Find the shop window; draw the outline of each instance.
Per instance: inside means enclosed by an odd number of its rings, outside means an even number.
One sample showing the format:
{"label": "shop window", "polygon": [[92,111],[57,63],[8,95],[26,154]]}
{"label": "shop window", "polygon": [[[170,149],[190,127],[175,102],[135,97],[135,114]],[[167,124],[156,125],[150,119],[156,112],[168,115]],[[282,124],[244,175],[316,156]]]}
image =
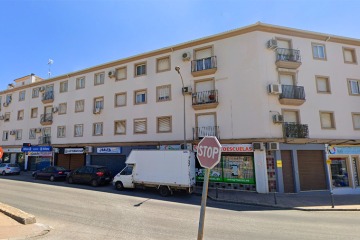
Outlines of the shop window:
{"label": "shop window", "polygon": [[347,168],[346,159],[344,158],[339,158],[335,159],[331,159],[331,163],[330,167],[331,167],[332,186],[335,187],[349,187],[348,166]]}
{"label": "shop window", "polygon": [[355,187],[359,187],[360,184],[359,179],[359,164],[358,166],[359,162],[359,159],[358,159],[354,157],[352,157],[352,163],[354,175],[353,174],[354,178],[354,183]]}

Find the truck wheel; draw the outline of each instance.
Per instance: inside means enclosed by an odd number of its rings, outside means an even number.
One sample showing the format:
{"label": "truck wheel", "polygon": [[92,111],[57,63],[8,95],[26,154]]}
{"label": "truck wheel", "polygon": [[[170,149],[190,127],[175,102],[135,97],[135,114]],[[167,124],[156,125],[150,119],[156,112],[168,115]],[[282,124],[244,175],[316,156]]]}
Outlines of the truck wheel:
{"label": "truck wheel", "polygon": [[115,185],[115,189],[119,191],[120,191],[124,190],[124,186],[123,186],[122,182],[116,182]]}
{"label": "truck wheel", "polygon": [[160,186],[159,189],[159,193],[162,197],[166,197],[170,195],[170,191],[168,187],[166,186]]}

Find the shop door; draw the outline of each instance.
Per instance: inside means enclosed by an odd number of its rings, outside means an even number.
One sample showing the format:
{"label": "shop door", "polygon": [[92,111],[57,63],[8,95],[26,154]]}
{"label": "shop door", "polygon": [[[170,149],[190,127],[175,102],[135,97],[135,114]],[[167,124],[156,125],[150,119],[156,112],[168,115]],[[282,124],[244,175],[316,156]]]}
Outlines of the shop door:
{"label": "shop door", "polygon": [[124,155],[93,155],[91,158],[91,164],[94,165],[98,165],[105,166],[111,171],[112,175],[113,176],[120,172],[126,166],[125,162],[126,160],[126,156]]}
{"label": "shop door", "polygon": [[300,191],[321,190],[327,190],[326,181],[325,166],[323,154],[323,151],[319,150],[320,151],[309,151],[304,150],[300,151],[297,151],[298,159],[298,163],[300,183]]}
{"label": "shop door", "polygon": [[295,192],[294,187],[294,182],[293,167],[291,155],[291,151],[281,151],[282,165],[283,178],[284,188],[284,192],[287,193],[293,193]]}

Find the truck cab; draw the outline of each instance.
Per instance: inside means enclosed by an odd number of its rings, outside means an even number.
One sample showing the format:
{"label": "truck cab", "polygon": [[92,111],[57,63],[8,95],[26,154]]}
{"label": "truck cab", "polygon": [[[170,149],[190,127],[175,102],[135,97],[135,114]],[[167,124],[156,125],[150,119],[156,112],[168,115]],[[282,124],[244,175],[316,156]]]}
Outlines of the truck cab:
{"label": "truck cab", "polygon": [[133,177],[133,170],[135,166],[133,164],[129,164],[121,171],[115,176],[113,180],[113,184],[117,190],[122,190],[125,188],[134,188]]}

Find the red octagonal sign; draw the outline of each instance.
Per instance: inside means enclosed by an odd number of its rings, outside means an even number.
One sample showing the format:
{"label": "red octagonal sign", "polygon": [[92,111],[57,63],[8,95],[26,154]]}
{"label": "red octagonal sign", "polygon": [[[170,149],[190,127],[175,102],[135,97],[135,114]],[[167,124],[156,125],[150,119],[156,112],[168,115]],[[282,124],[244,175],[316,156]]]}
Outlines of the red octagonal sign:
{"label": "red octagonal sign", "polygon": [[199,143],[197,149],[197,157],[201,166],[205,168],[207,168],[211,169],[220,162],[221,154],[221,145],[216,137],[212,136],[205,136]]}

